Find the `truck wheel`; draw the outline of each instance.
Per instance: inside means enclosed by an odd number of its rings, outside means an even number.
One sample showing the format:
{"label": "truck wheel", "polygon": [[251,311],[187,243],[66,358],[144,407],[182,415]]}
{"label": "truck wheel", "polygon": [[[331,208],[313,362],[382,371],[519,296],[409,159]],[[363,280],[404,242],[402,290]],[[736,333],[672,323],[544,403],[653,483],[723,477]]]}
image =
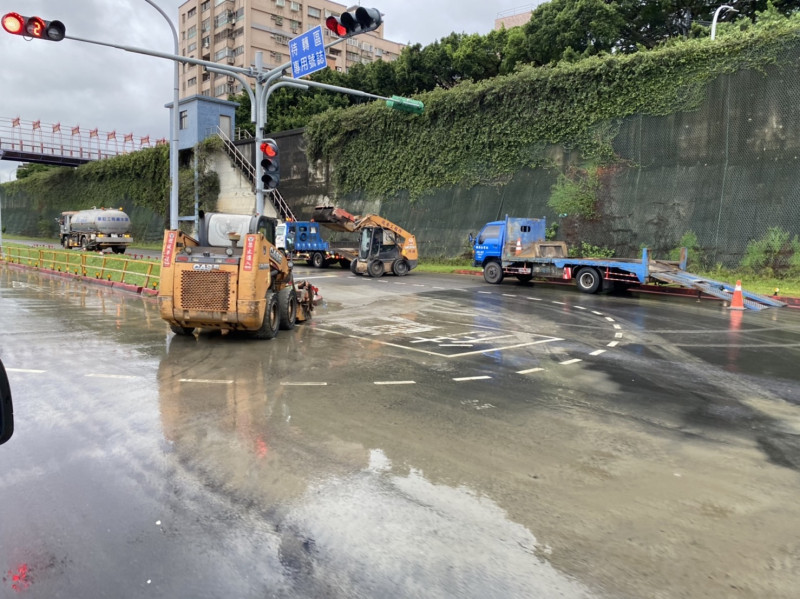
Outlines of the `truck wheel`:
{"label": "truck wheel", "polygon": [[252,337],[256,339],[265,340],[274,338],[278,333],[280,321],[280,316],[277,295],[271,291],[267,291],[266,300],[266,307],[264,317],[261,326],[258,330],[252,332]]}
{"label": "truck wheel", "polygon": [[112,252],[116,254],[124,254],[127,247],[123,246],[113,246],[112,248]]}
{"label": "truck wheel", "polygon": [[487,283],[494,284],[498,284],[502,282],[504,275],[501,265],[496,262],[489,262],[484,267],[484,278]]}
{"label": "truck wheel", "polygon": [[358,274],[357,269],[357,260],[353,259],[350,263],[349,267],[352,274],[356,275]]}
{"label": "truck wheel", "polygon": [[177,335],[186,336],[192,335],[195,329],[194,327],[186,327],[175,325],[170,323],[169,326],[172,332]]}
{"label": "truck wheel", "polygon": [[291,287],[287,286],[278,293],[278,308],[280,316],[280,329],[285,330],[292,330],[295,325],[297,313],[297,306],[298,302],[295,290]]}
{"label": "truck wheel", "polygon": [[403,259],[399,259],[394,262],[392,269],[396,276],[405,276],[409,271],[409,267],[408,263]]}
{"label": "truck wheel", "polygon": [[70,249],[69,240],[70,239],[66,236],[64,236],[62,240],[62,245],[64,248],[65,249]]}
{"label": "truck wheel", "polygon": [[368,263],[367,272],[370,277],[379,278],[384,274],[384,267],[383,263],[379,260],[373,260]]}
{"label": "truck wheel", "polygon": [[576,283],[579,290],[586,293],[592,294],[597,292],[601,284],[601,279],[599,273],[593,268],[583,268],[576,274]]}
{"label": "truck wheel", "polygon": [[320,268],[324,267],[325,263],[325,258],[323,254],[319,252],[314,252],[311,257],[311,265],[315,268]]}

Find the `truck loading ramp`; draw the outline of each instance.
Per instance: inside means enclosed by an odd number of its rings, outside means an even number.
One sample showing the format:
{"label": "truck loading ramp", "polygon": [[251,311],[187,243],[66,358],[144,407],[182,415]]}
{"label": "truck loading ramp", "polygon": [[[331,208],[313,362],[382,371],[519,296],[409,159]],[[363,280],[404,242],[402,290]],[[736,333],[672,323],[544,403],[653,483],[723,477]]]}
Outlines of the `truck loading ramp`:
{"label": "truck loading ramp", "polygon": [[[651,278],[664,283],[679,285],[686,288],[695,289],[711,296],[728,301],[732,301],[735,286],[723,282],[717,281],[677,269],[669,269],[651,268],[649,274]],[[782,307],[787,304],[774,299],[742,290],[743,303],[746,308],[753,310],[760,310],[770,307]]]}

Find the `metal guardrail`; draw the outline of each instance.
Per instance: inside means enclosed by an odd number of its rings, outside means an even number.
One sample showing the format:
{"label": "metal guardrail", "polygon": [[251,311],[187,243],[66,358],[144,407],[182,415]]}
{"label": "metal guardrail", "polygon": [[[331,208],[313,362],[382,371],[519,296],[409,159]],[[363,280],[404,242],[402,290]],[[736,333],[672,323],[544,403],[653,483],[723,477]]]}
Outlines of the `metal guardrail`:
{"label": "metal guardrail", "polygon": [[15,264],[77,276],[110,281],[147,289],[157,289],[160,279],[160,264],[158,259],[127,258],[120,255],[110,255],[69,250],[6,245],[0,248],[0,262]]}

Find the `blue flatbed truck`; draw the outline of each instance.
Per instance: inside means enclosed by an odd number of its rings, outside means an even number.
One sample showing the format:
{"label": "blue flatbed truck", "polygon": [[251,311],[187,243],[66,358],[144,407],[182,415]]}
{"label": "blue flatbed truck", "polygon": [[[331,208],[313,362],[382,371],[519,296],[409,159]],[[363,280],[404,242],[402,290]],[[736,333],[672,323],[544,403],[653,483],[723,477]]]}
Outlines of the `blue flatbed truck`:
{"label": "blue flatbed truck", "polygon": [[[639,285],[675,285],[691,288],[722,299],[731,300],[736,287],[686,272],[687,252],[683,249],[680,261],[651,260],[648,249],[644,248],[640,259],[608,258],[570,258],[564,241],[547,241],[545,237],[546,219],[505,217],[505,220],[489,222],[470,240],[473,247],[473,266],[482,267],[485,281],[491,284],[500,284],[506,275],[515,276],[520,282],[528,282],[535,278],[554,279],[574,282],[579,290],[586,293],[594,293],[609,287],[628,288]],[[782,302],[763,296],[743,291],[744,303],[747,308],[754,309],[784,306]]]}

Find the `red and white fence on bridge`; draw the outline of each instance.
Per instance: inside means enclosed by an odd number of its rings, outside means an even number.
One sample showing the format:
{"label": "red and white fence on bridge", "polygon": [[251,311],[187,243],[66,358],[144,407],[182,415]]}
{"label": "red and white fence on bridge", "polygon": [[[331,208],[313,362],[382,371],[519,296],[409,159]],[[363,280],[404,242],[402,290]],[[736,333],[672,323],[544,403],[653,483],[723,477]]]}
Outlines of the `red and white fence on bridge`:
{"label": "red and white fence on bridge", "polygon": [[163,138],[151,141],[150,136],[139,137],[132,134],[119,134],[115,131],[107,132],[85,127],[46,123],[39,121],[26,121],[19,118],[0,117],[0,152],[6,151],[90,161],[128,153],[157,145],[168,144],[168,140]]}

